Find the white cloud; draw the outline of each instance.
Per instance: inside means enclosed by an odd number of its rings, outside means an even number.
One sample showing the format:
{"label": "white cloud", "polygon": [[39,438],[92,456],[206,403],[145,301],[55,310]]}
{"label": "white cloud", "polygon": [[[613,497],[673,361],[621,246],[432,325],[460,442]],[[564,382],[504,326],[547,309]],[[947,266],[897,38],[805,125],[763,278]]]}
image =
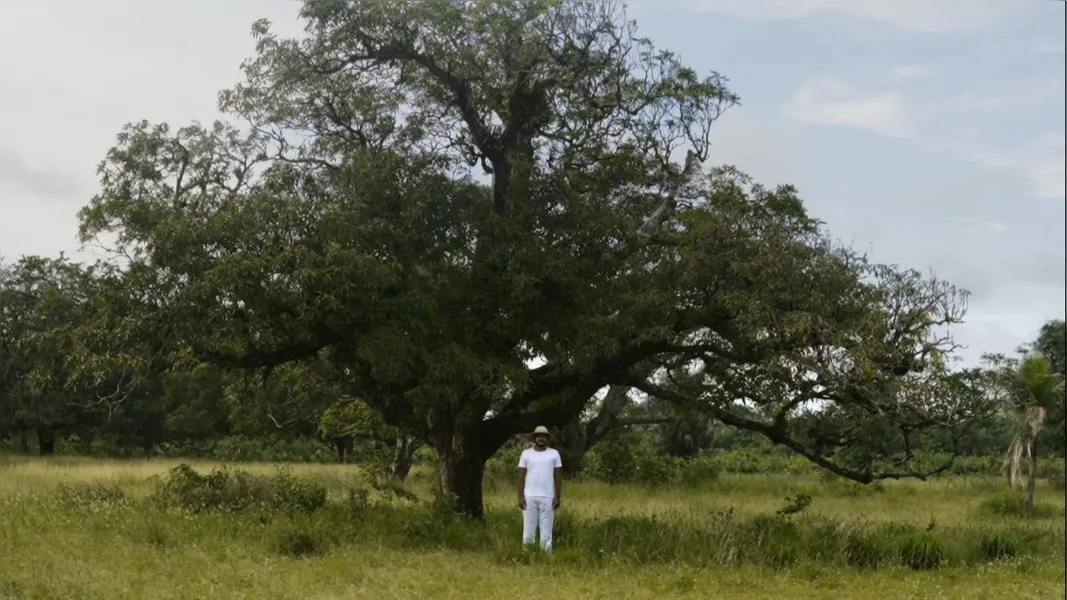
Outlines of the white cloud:
{"label": "white cloud", "polygon": [[839,79],[825,76],[820,76],[809,79],[801,85],[787,105],[786,114],[793,119],[811,124],[853,127],[891,138],[909,138],[915,135],[913,120],[900,93],[893,91],[871,94],[865,94],[853,86]]}
{"label": "white cloud", "polygon": [[778,20],[794,20],[829,15],[839,15],[882,23],[901,29],[924,33],[972,33],[1012,23],[1043,11],[1051,18],[1063,19],[1063,9],[1049,2],[1010,0],[683,0],[684,4],[708,11],[751,19]]}
{"label": "white cloud", "polygon": [[1038,136],[1016,152],[1009,152],[999,148],[978,149],[974,151],[975,158],[991,166],[1017,169],[1027,173],[1034,188],[1035,195],[1041,198],[1061,199],[1067,196],[1067,178],[1065,142],[1063,133],[1051,133]]}
{"label": "white cloud", "polygon": [[990,138],[989,126],[999,119],[1012,119],[1014,115],[1042,109],[1054,104],[1062,107],[1064,95],[1064,77],[1042,76],[1013,79],[1004,78],[982,82],[983,92],[964,91],[947,96],[923,98],[921,102],[904,92],[914,90],[916,96],[924,89],[904,86],[902,75],[921,73],[920,69],[905,66],[893,68],[883,80],[896,83],[896,88],[888,91],[874,87],[865,90],[839,78],[828,76],[811,77],[798,88],[785,108],[785,114],[794,120],[815,125],[850,127],[893,139],[908,139],[926,152],[956,157],[989,167],[1012,169],[1026,174],[1032,185],[1032,195],[1043,198],[1063,198],[1065,194],[1065,160],[1064,137],[1061,132],[1037,133],[1023,142]]}

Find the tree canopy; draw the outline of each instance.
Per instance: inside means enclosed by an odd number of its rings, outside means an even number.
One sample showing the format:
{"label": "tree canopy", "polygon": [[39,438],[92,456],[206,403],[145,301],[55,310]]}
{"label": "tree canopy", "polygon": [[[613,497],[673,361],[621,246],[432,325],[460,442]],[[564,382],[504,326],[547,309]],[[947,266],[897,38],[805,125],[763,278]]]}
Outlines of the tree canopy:
{"label": "tree canopy", "polygon": [[[124,369],[144,373],[156,362],[256,370],[264,377],[288,365],[329,365],[335,393],[364,402],[386,423],[430,444],[440,456],[441,485],[472,516],[481,517],[484,461],[517,433],[574,422],[603,387],[622,386],[766,437],[845,477],[860,481],[930,474],[911,465],[911,447],[921,435],[960,436],[987,408],[967,374],[948,374],[953,344],[946,330],[964,315],[966,293],[936,278],[876,263],[833,240],[789,185],[769,190],[731,167],[704,167],[715,119],[739,100],[719,74],[701,75],[639,35],[620,4],[538,0],[383,2],[316,0],[303,3],[306,34],[296,40],[278,37],[264,20],[255,24],[256,55],[244,64],[245,81],[220,95],[220,106],[235,122],[180,127],[142,122],[125,127],[100,167],[101,190],[80,213],[82,239],[112,238],[123,269],[88,308],[70,359],[99,379]],[[123,357],[100,362],[91,347],[105,339],[120,340]]]}

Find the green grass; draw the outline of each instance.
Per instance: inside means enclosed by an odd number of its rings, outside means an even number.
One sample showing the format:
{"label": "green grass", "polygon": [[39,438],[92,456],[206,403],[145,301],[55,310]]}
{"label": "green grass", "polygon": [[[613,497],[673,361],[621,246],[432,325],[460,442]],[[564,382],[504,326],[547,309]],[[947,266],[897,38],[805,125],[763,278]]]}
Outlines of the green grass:
{"label": "green grass", "polygon": [[175,461],[8,460],[0,465],[0,599],[157,599],[510,598],[890,598],[1052,598],[1064,596],[1064,489],[1041,485],[1037,510],[1027,510],[999,479],[952,477],[930,482],[888,482],[882,487],[865,487],[808,476],[728,475],[697,489],[656,489],[567,482],[558,522],[556,551],[551,558],[519,549],[520,523],[509,481],[488,481],[488,523],[483,527],[453,517],[430,492],[431,473],[417,471],[402,492],[374,487],[352,466],[293,465],[289,474],[270,464],[246,464],[210,475],[219,465],[197,463],[193,472],[172,473]]}

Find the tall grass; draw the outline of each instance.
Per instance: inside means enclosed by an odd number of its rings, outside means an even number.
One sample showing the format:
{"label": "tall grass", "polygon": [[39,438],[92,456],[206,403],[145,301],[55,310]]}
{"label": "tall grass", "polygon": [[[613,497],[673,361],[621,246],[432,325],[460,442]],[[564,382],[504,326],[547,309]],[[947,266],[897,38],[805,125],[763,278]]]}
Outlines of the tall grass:
{"label": "tall grass", "polygon": [[[76,567],[86,557],[63,548],[94,548],[116,568],[135,580],[129,564],[151,560],[162,570],[193,559],[243,565],[250,561],[269,571],[279,560],[308,565],[346,556],[432,557],[447,553],[458,564],[481,565],[480,569],[563,569],[580,584],[584,573],[684,572],[695,581],[705,573],[852,573],[858,581],[886,578],[888,573],[984,572],[1006,568],[1042,575],[1032,579],[1035,590],[1061,584],[1064,555],[1064,491],[1046,485],[1038,509],[1030,510],[996,478],[956,476],[933,482],[888,482],[880,486],[864,486],[807,475],[725,475],[697,484],[654,487],[567,481],[557,522],[555,551],[551,557],[521,549],[521,518],[512,504],[512,479],[502,472],[490,479],[486,522],[477,523],[455,516],[446,500],[432,493],[432,473],[418,472],[404,488],[377,485],[352,466],[241,464],[238,468],[205,463],[187,465],[166,461],[101,462],[80,460],[14,461],[0,466],[0,553],[15,560],[0,561],[0,598],[32,598],[32,577],[3,569],[34,564],[29,555],[60,557]],[[703,597],[685,574],[674,597]],[[85,571],[80,580],[47,589],[96,589]]]}

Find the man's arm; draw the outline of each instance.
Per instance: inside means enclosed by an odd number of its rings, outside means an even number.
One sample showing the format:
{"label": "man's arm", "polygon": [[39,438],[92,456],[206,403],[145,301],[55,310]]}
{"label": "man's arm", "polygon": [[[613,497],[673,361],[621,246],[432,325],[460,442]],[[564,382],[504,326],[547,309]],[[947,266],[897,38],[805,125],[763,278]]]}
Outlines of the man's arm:
{"label": "man's arm", "polygon": [[553,508],[559,508],[561,501],[562,475],[562,465],[560,456],[557,451],[555,458],[554,471],[554,496]]}
{"label": "man's arm", "polygon": [[525,511],[525,483],[527,471],[526,465],[525,454],[520,457],[518,468],[517,486],[518,504],[519,508]]}

